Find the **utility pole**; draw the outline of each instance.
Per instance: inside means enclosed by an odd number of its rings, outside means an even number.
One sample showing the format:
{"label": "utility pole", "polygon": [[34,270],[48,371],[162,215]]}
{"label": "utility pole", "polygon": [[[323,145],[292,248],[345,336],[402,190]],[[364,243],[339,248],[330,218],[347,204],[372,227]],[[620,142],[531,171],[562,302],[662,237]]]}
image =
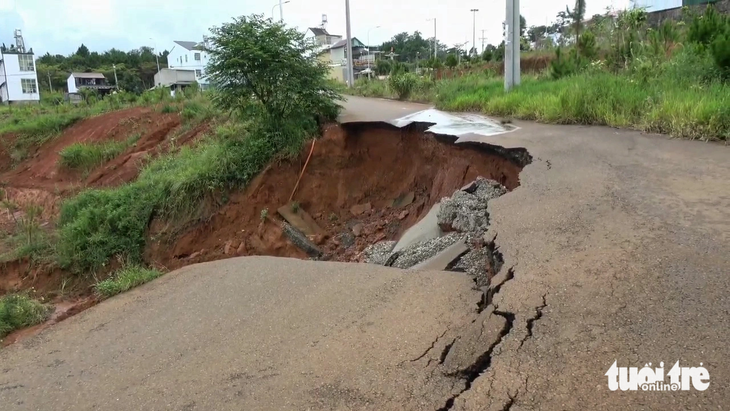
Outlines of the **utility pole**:
{"label": "utility pole", "polygon": [[485,44],[485,42],[486,38],[484,34],[485,32],[484,28],[482,31],[482,37],[480,38],[481,42],[481,49],[482,53],[484,52]]}
{"label": "utility pole", "polygon": [[506,0],[506,13],[505,36],[505,91],[509,91],[515,86],[520,85],[520,21],[519,0]]}
{"label": "utility pole", "polygon": [[118,80],[117,76],[116,67],[114,63],[113,66],[115,82],[115,86],[117,90],[119,89],[118,86]]}
{"label": "utility pole", "polygon": [[429,21],[433,20],[434,24],[434,31],[433,50],[433,56],[434,60],[437,59],[437,20],[438,19],[434,18],[430,19],[426,20]]}
{"label": "utility pole", "polygon": [[476,12],[480,11],[478,10],[480,9],[471,9],[471,11],[473,14],[473,38],[472,45],[475,52],[476,55],[476,31],[475,27],[476,21]]}
{"label": "utility pole", "polygon": [[283,1],[281,0],[279,0],[279,4],[280,18],[280,22],[283,23]]}
{"label": "utility pole", "polygon": [[52,83],[51,80],[51,76],[50,72],[47,72],[48,79],[50,92],[53,93]]}
{"label": "utility pole", "polygon": [[347,79],[348,87],[354,87],[353,59],[352,52],[352,39],[351,34],[350,13],[350,9],[349,0],[345,0],[346,14],[346,49],[347,57],[346,55],[347,65]]}

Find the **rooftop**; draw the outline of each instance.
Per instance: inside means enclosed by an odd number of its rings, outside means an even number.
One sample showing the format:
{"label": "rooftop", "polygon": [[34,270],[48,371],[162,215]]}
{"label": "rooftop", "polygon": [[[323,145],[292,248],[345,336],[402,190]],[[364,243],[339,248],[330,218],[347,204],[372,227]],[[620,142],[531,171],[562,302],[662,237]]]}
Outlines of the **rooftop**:
{"label": "rooftop", "polygon": [[103,74],[96,72],[89,72],[87,73],[77,72],[70,74],[76,78],[86,78],[101,79],[105,79],[105,77]]}

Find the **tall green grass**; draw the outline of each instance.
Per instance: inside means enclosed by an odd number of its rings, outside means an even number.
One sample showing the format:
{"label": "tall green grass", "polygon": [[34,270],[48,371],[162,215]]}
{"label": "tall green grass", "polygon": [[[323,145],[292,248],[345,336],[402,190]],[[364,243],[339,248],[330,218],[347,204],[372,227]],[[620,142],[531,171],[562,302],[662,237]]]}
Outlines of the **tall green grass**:
{"label": "tall green grass", "polygon": [[116,272],[108,279],[99,282],[95,284],[94,288],[97,293],[102,296],[108,298],[126,291],[153,280],[162,275],[160,271],[153,269],[149,269],[139,266],[128,266]]}
{"label": "tall green grass", "polygon": [[46,320],[51,312],[51,308],[35,300],[24,294],[11,294],[0,297],[0,339],[5,337],[11,332],[18,329],[39,324]]}
{"label": "tall green grass", "polygon": [[80,170],[88,171],[103,163],[116,157],[137,142],[141,135],[137,133],[122,141],[107,141],[99,143],[74,143],[61,150],[60,154],[60,164],[66,168]]}

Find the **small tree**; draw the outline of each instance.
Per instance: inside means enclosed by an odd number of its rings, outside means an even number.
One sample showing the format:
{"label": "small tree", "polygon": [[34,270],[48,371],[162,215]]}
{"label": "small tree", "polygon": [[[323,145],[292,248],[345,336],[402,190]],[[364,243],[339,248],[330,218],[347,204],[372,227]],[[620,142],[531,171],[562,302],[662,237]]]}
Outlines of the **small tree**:
{"label": "small tree", "polygon": [[451,53],[447,56],[446,60],[445,65],[450,68],[452,69],[457,66],[458,62],[458,60],[455,54]]}
{"label": "small tree", "polygon": [[305,39],[304,34],[259,15],[252,15],[247,17],[234,18],[233,22],[212,28],[211,46],[207,49],[211,57],[206,71],[218,90],[215,99],[216,104],[225,109],[247,112],[253,111],[265,117],[266,123],[276,127],[289,120],[318,117],[335,118],[339,109],[335,101],[342,98],[327,80],[329,68],[316,57],[314,44]]}

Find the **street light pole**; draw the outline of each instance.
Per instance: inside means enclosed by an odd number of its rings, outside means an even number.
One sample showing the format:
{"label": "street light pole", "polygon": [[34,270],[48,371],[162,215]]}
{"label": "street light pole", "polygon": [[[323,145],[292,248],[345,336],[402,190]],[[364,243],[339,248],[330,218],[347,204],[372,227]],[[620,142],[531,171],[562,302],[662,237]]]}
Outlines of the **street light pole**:
{"label": "street light pole", "polygon": [[[370,48],[371,48],[369,36],[371,30],[374,29],[380,28],[382,26],[375,26],[375,27],[368,29],[367,37],[368,45],[368,63],[367,68],[370,69]],[[368,71],[368,75],[370,75],[369,73]]]}
{"label": "street light pole", "polygon": [[347,79],[348,87],[353,87],[354,85],[353,61],[352,50],[351,24],[350,23],[350,9],[349,0],[345,0],[346,16],[346,49],[347,57],[346,55],[347,65]]}
{"label": "street light pole", "polygon": [[[277,7],[279,7],[281,12],[282,8],[282,5],[285,4],[290,3],[290,0],[283,1],[283,2],[280,0],[279,3],[275,4],[274,5],[271,10],[272,21],[274,18],[274,9]],[[283,22],[283,15],[284,14],[280,13],[280,22],[284,23]]]}
{"label": "street light pole", "polygon": [[[476,53],[476,34],[475,28],[476,16],[476,12],[480,11],[477,9],[471,9],[471,11],[473,14],[473,39],[472,43],[473,47]],[[470,55],[472,54],[470,53],[469,53]]]}
{"label": "street light pole", "polygon": [[282,0],[279,0],[280,19],[280,22],[283,23],[283,4]]}
{"label": "street light pole", "polygon": [[426,20],[429,21],[433,20],[434,24],[434,33],[433,50],[433,54],[434,60],[437,59],[437,20],[438,19],[434,18],[430,19]]}
{"label": "street light pole", "polygon": [[505,91],[509,91],[515,86],[520,85],[520,21],[519,0],[506,0],[506,15],[507,17],[505,27]]}
{"label": "street light pole", "polygon": [[159,58],[158,54],[156,50],[156,40],[152,38],[148,38],[151,40],[153,40],[154,46],[154,51],[156,59],[157,70],[158,74],[160,71]]}

